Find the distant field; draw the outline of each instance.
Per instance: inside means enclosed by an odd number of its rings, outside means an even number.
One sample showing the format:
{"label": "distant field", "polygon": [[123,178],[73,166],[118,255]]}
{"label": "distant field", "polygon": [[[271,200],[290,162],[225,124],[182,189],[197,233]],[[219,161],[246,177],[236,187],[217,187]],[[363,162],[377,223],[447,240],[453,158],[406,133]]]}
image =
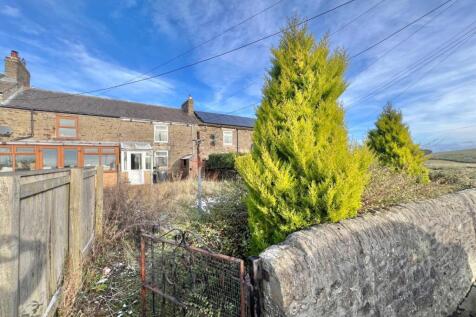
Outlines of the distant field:
{"label": "distant field", "polygon": [[476,149],[470,149],[468,150],[453,151],[434,153],[430,155],[429,156],[430,160],[441,160],[458,162],[467,163],[476,163]]}
{"label": "distant field", "polygon": [[466,183],[473,186],[476,186],[476,149],[469,150],[465,150],[446,152],[434,153],[428,156],[429,160],[426,162],[426,166],[432,171],[432,175],[446,175],[448,177],[452,178],[456,181]]}

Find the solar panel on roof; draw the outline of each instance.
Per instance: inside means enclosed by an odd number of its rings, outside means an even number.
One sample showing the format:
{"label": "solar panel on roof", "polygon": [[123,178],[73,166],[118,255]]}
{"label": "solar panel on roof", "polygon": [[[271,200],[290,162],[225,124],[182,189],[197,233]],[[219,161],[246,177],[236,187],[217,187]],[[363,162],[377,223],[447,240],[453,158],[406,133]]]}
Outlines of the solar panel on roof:
{"label": "solar panel on roof", "polygon": [[237,116],[214,113],[207,112],[197,111],[195,112],[199,119],[205,123],[221,125],[248,127],[252,128],[256,120],[252,118]]}

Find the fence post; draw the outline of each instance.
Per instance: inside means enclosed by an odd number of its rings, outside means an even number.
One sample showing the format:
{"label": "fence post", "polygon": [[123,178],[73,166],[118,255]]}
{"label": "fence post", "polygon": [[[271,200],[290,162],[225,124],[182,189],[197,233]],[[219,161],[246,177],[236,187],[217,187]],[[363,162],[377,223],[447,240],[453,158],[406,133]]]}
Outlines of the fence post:
{"label": "fence post", "polygon": [[[83,180],[83,170],[79,168],[72,168],[70,172],[70,197],[69,220],[69,270],[70,276],[81,277],[81,267],[82,263],[81,253],[82,249],[81,240],[81,216],[82,202]],[[78,285],[72,286],[76,289]]]}
{"label": "fence post", "polygon": [[262,316],[263,301],[262,288],[263,273],[262,268],[262,259],[258,256],[252,256],[247,258],[249,263],[248,267],[252,288],[252,293],[250,294],[250,298],[251,316],[258,317]]}
{"label": "fence post", "polygon": [[104,214],[103,205],[103,167],[99,166],[96,171],[95,196],[95,235],[96,239],[101,239],[103,235],[103,212]]}
{"label": "fence post", "polygon": [[20,209],[20,186],[19,177],[15,176],[5,176],[0,178],[0,227],[4,233],[0,237],[0,274],[0,316],[18,316],[19,270],[18,272],[20,229],[19,217]]}

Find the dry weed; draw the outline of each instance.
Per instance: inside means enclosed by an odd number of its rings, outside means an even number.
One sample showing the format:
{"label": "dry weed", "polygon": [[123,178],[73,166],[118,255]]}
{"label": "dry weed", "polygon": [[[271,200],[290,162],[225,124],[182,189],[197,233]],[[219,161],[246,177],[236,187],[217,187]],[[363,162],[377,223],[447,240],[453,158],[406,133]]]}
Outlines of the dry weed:
{"label": "dry weed", "polygon": [[388,168],[375,165],[371,166],[371,178],[369,183],[364,192],[362,200],[362,207],[360,212],[364,212],[403,203],[429,198],[433,198],[448,193],[467,188],[466,185],[458,181],[450,180],[443,176],[438,178],[432,177],[432,182],[425,184],[418,183],[414,178],[405,174],[396,172]]}

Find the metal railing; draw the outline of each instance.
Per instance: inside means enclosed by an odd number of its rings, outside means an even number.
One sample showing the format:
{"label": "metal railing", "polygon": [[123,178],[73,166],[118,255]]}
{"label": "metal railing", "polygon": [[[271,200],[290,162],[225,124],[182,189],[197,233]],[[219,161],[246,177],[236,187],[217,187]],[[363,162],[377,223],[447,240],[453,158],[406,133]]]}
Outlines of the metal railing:
{"label": "metal railing", "polygon": [[252,297],[250,290],[252,288],[249,276],[246,272],[244,260],[212,252],[206,248],[200,238],[191,232],[174,229],[160,235],[152,233],[141,232],[140,261],[140,272],[142,284],[141,296],[143,316],[199,316],[242,317],[249,316],[252,310],[249,304]]}

